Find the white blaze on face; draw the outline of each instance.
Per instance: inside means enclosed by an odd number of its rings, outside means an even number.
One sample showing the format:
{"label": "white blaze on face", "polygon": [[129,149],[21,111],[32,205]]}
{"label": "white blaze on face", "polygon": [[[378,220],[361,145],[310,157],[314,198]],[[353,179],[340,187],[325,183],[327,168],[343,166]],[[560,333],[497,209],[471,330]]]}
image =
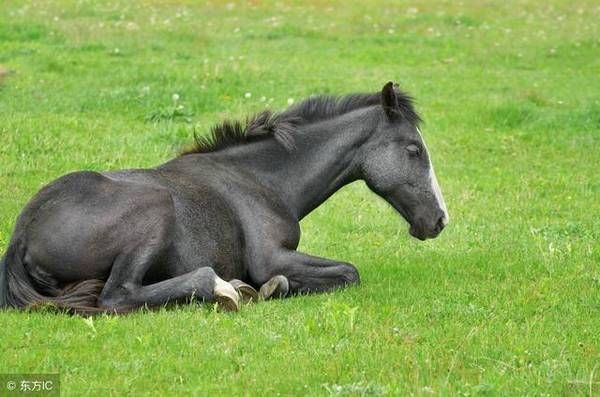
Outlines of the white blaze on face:
{"label": "white blaze on face", "polygon": [[[449,217],[446,205],[434,171],[433,165],[431,162],[431,156],[429,155],[429,178],[431,185],[431,190],[433,191],[439,207],[444,213],[444,226],[448,224]],[[425,142],[422,136],[421,132],[417,126],[417,130],[421,136],[421,138],[423,145],[429,154],[426,146]]]}

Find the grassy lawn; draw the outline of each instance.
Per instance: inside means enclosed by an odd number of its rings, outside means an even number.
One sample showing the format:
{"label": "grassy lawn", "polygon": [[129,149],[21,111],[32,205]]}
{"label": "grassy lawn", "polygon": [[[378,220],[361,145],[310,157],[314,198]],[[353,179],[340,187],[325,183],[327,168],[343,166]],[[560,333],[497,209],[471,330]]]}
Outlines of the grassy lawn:
{"label": "grassy lawn", "polygon": [[422,243],[410,237],[402,218],[360,182],[346,187],[302,222],[302,251],[355,263],[361,272],[362,285],[329,294],[297,297],[245,307],[237,314],[216,313],[211,307],[195,305],[120,317],[104,316],[91,319],[52,313],[0,312],[0,373],[60,372],[64,395],[369,395],[600,395],[600,9],[595,1],[555,1],[375,2],[277,1],[185,2],[116,0],[112,1],[5,1],[0,3],[0,247],[6,247],[17,215],[36,190],[68,171],[154,166],[173,157],[193,136],[224,117],[239,118],[268,106],[278,110],[311,94],[378,90],[391,79],[413,94],[426,121],[423,129],[449,209],[451,222],[439,238]]}

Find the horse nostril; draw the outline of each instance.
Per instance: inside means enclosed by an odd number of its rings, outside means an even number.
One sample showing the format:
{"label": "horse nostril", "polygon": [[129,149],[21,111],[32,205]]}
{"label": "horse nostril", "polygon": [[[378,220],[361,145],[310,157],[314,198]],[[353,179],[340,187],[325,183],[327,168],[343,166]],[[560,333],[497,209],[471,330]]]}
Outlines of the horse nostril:
{"label": "horse nostril", "polygon": [[441,232],[443,230],[447,223],[446,217],[445,216],[441,216],[443,217],[440,217],[436,225],[436,228],[438,232]]}

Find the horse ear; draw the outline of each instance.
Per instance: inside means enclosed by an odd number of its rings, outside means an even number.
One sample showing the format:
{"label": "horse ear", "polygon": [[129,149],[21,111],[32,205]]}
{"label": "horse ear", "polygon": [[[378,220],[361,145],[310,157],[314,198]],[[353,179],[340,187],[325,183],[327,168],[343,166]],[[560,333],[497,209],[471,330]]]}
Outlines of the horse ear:
{"label": "horse ear", "polygon": [[383,87],[382,92],[382,105],[387,115],[390,119],[396,118],[399,114],[399,105],[396,93],[394,87],[395,87],[394,83],[390,81]]}

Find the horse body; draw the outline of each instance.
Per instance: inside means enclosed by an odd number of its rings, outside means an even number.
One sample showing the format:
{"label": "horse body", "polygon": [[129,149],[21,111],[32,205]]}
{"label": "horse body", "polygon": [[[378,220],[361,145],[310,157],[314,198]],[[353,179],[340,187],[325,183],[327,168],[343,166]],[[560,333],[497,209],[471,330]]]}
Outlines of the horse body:
{"label": "horse body", "polygon": [[[231,143],[212,151],[186,154],[153,169],[105,172],[77,172],[60,178],[40,191],[26,207],[19,218],[0,273],[4,272],[4,286],[0,284],[0,304],[17,307],[48,301],[79,311],[108,310],[121,311],[146,305],[159,305],[196,296],[204,300],[231,300],[237,308],[231,285],[223,280],[238,279],[255,287],[267,286],[265,296],[324,291],[359,281],[358,270],[351,264],[312,256],[296,251],[300,237],[299,221],[341,187],[362,178],[372,190],[390,202],[411,224],[411,234],[421,239],[436,236],[447,223],[447,213],[409,101],[388,84],[379,95],[363,96],[361,100],[320,103],[308,101],[283,113],[278,121],[270,121],[270,137],[261,136],[249,144],[252,132],[248,128]],[[278,128],[291,129],[286,120],[295,120],[293,148],[273,138]],[[267,129],[267,121],[256,126],[252,128]]]}

